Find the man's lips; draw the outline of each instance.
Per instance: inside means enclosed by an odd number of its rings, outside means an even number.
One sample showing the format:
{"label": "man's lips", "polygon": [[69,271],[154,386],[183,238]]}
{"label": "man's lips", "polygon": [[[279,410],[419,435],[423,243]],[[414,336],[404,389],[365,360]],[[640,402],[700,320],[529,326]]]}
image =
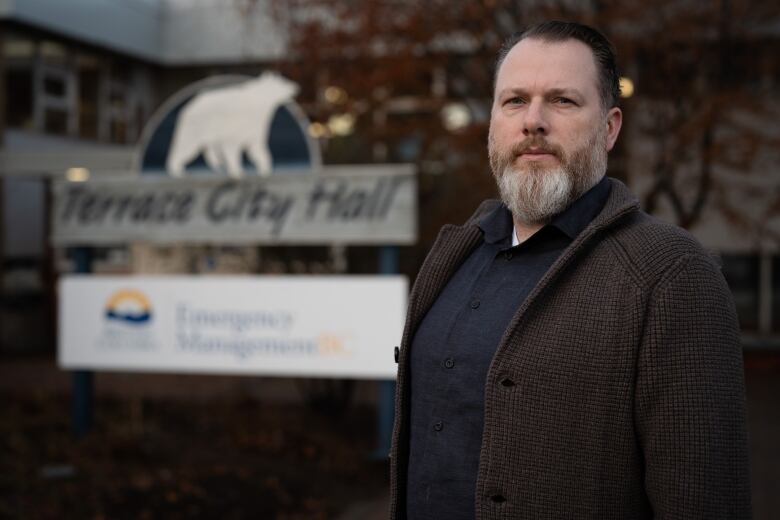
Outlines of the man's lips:
{"label": "man's lips", "polygon": [[519,154],[519,157],[530,160],[537,160],[547,158],[554,158],[556,157],[554,153],[549,151],[541,150],[528,150]]}
{"label": "man's lips", "polygon": [[540,140],[529,140],[519,143],[513,147],[512,152],[514,157],[514,161],[522,162],[535,161],[556,160],[560,162],[562,155],[562,150],[550,143]]}

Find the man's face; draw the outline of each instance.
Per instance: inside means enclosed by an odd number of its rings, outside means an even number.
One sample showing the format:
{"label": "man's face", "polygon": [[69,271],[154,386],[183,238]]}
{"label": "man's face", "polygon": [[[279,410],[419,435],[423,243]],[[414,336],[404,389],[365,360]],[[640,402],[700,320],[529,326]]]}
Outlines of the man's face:
{"label": "man's face", "polygon": [[606,170],[607,153],[614,145],[623,119],[619,108],[604,109],[600,99],[596,65],[591,49],[577,40],[550,42],[531,38],[522,40],[509,51],[498,72],[491,116],[488,148],[491,166],[503,198],[516,220],[528,224],[541,224],[562,211],[600,180]]}

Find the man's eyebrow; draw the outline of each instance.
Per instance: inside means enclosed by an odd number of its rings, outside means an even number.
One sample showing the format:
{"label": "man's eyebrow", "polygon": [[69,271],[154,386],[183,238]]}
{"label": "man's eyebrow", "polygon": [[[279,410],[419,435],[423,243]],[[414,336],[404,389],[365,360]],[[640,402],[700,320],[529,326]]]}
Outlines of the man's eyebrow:
{"label": "man's eyebrow", "polygon": [[517,88],[511,87],[513,88],[505,88],[498,92],[498,97],[502,97],[508,94],[519,96],[523,96],[528,94],[524,89]]}
{"label": "man's eyebrow", "polygon": [[558,88],[550,89],[547,93],[547,95],[552,96],[564,96],[571,97],[584,98],[581,92],[575,88],[571,87],[566,87],[564,88]]}
{"label": "man's eyebrow", "polygon": [[[583,95],[580,91],[572,87],[565,87],[563,88],[556,88],[550,89],[544,93],[548,96],[559,96],[576,97],[582,100]],[[528,92],[524,89],[515,87],[511,87],[500,90],[498,94],[499,98],[510,94],[514,96],[527,96]]]}

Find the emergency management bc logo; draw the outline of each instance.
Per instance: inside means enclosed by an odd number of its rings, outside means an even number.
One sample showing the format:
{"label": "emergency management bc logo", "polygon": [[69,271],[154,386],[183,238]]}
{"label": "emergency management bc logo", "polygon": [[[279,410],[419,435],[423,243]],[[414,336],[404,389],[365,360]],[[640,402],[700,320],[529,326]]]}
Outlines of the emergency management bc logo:
{"label": "emergency management bc logo", "polygon": [[97,339],[96,344],[99,349],[121,351],[148,351],[157,350],[159,346],[151,329],[153,323],[154,311],[150,299],[142,291],[132,288],[124,288],[115,291],[107,298],[103,312],[103,329]]}
{"label": "emergency management bc logo", "polygon": [[135,326],[146,325],[152,318],[152,308],[149,300],[142,292],[135,289],[121,289],[114,293],[107,301],[105,311],[105,316],[106,320]]}

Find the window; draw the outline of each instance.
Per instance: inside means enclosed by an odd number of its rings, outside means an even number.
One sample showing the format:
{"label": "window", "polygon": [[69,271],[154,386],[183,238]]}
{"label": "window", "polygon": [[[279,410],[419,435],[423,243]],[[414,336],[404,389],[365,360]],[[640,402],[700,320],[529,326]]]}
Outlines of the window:
{"label": "window", "polygon": [[77,129],[75,89],[76,81],[72,70],[67,67],[59,66],[42,65],[38,70],[38,78],[35,93],[39,105],[41,121],[38,123],[44,132],[59,135],[72,135],[76,133]]}
{"label": "window", "polygon": [[64,81],[62,77],[57,78],[53,77],[45,77],[43,81],[43,89],[45,94],[58,98],[64,98],[66,94],[66,86]]}
{"label": "window", "polygon": [[35,41],[12,33],[6,33],[2,47],[5,71],[4,75],[6,126],[13,128],[32,129],[34,125],[34,118],[33,114],[34,106],[34,73],[33,65],[37,50]]}
{"label": "window", "polygon": [[57,135],[69,135],[68,126],[68,114],[65,110],[51,109],[47,109],[44,113],[44,129],[47,133]]}
{"label": "window", "polygon": [[759,256],[752,254],[724,254],[722,271],[731,290],[735,303],[738,316],[742,330],[755,331],[758,329],[759,305]]}
{"label": "window", "polygon": [[9,127],[14,128],[31,129],[33,126],[33,79],[32,68],[15,68],[6,68],[5,79],[6,98],[5,103],[6,123]]}
{"label": "window", "polygon": [[771,267],[771,278],[772,276],[771,291],[772,295],[771,299],[772,331],[776,333],[780,333],[780,255],[776,255],[772,258]]}
{"label": "window", "polygon": [[93,139],[98,139],[98,121],[99,87],[100,76],[98,68],[79,67],[78,72],[78,78],[79,92],[78,92],[79,134],[82,138]]}

